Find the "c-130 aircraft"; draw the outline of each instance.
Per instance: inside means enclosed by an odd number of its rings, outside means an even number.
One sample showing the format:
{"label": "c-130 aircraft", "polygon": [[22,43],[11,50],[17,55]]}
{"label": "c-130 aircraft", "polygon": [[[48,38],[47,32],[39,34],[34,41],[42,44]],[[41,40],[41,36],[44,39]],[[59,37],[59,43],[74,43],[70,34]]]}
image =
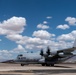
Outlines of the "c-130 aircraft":
{"label": "c-130 aircraft", "polygon": [[43,50],[42,48],[40,54],[36,55],[34,55],[36,53],[32,53],[33,55],[34,56],[30,56],[30,53],[28,58],[27,54],[26,56],[21,55],[23,54],[18,55],[16,59],[15,58],[14,63],[21,64],[21,66],[23,66],[27,64],[41,64],[43,66],[54,66],[54,64],[58,64],[61,63],[66,60],[76,55],[76,54],[72,52],[75,50],[76,50],[76,39],[72,48],[70,48],[59,50],[54,52],[50,51],[50,49],[48,46],[47,49],[46,53],[43,52]]}

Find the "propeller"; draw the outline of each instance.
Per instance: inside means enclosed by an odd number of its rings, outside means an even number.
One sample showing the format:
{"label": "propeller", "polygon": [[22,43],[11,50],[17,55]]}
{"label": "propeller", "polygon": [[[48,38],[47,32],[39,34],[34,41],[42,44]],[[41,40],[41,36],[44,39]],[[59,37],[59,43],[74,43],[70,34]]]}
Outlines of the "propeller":
{"label": "propeller", "polygon": [[43,49],[41,49],[40,54],[42,56],[46,57],[50,55],[51,54],[49,46],[47,48],[46,54],[44,54]]}
{"label": "propeller", "polygon": [[42,48],[40,54],[42,57],[44,55],[43,50]]}
{"label": "propeller", "polygon": [[51,54],[49,46],[48,45],[47,50],[46,52],[48,56]]}

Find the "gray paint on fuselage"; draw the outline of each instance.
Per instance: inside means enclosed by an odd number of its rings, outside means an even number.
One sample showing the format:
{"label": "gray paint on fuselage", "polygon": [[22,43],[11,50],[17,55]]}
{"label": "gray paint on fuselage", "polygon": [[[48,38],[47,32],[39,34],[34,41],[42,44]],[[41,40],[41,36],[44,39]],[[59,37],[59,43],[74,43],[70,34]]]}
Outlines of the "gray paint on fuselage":
{"label": "gray paint on fuselage", "polygon": [[15,62],[19,62],[17,63],[22,62],[28,63],[29,61],[29,63],[32,62],[30,63],[35,62],[40,62],[38,61],[42,58],[41,57],[38,53],[26,53],[26,54],[22,56],[23,57],[19,59],[17,58],[16,57]]}

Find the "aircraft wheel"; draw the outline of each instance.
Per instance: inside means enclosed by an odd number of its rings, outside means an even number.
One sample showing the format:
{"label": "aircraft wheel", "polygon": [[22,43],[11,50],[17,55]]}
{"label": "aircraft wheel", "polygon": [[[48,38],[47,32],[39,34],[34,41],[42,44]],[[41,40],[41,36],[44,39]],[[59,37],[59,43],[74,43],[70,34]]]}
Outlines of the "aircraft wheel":
{"label": "aircraft wheel", "polygon": [[50,66],[50,64],[46,64],[46,66]]}
{"label": "aircraft wheel", "polygon": [[24,64],[21,64],[21,66],[24,66]]}
{"label": "aircraft wheel", "polygon": [[45,63],[43,63],[42,66],[45,66]]}
{"label": "aircraft wheel", "polygon": [[51,64],[51,66],[54,66],[54,64]]}

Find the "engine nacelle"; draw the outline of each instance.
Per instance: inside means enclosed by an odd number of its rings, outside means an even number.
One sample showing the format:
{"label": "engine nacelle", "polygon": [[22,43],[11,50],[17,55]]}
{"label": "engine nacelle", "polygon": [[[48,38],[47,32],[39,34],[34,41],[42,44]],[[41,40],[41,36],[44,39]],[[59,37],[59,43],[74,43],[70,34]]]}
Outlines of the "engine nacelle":
{"label": "engine nacelle", "polygon": [[73,53],[62,53],[62,52],[58,54],[60,57],[65,57],[73,55]]}
{"label": "engine nacelle", "polygon": [[65,57],[64,53],[59,53],[58,55],[61,57]]}

